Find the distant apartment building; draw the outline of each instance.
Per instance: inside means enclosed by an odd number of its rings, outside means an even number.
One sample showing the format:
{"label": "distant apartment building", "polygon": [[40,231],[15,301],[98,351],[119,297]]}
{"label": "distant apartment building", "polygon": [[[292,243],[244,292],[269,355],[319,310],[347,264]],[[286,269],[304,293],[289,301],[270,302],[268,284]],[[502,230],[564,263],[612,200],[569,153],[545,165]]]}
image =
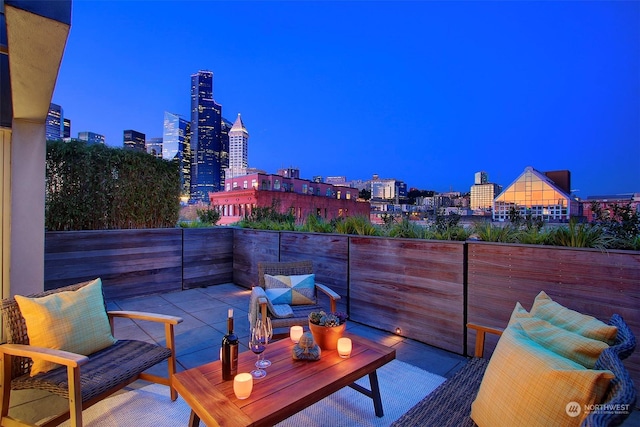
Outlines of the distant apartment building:
{"label": "distant apartment building", "polygon": [[248,175],[232,178],[225,181],[225,192],[213,192],[209,194],[210,205],[221,213],[220,225],[234,223],[251,214],[254,209],[275,206],[282,213],[290,213],[299,221],[303,221],[308,215],[316,215],[326,220],[342,217],[353,216],[369,216],[370,206],[368,202],[357,201],[358,189],[342,187],[274,174],[255,173]]}
{"label": "distant apartment building", "polygon": [[582,205],[582,214],[589,223],[594,220],[593,204],[599,205],[603,212],[610,217],[614,217],[613,209],[614,205],[623,206],[629,205],[635,212],[640,212],[640,193],[629,193],[625,194],[592,196],[590,196],[581,201]]}
{"label": "distant apartment building", "polygon": [[470,189],[470,209],[474,210],[478,214],[480,214],[491,211],[495,197],[500,193],[502,188],[498,184],[490,183],[488,181],[488,174],[483,171],[475,173],[474,182]]}
{"label": "distant apartment building", "polygon": [[165,112],[163,124],[163,134],[161,151],[163,159],[177,162],[180,172],[181,201],[186,202],[190,199],[192,184],[192,158],[191,139],[192,135],[190,122],[176,114]]}
{"label": "distant apartment building", "polygon": [[154,137],[146,140],[145,145],[147,153],[152,155],[158,158],[162,158],[163,137]]}
{"label": "distant apartment building", "polygon": [[238,116],[228,132],[229,148],[229,157],[228,168],[225,169],[225,182],[230,179],[236,177],[243,176],[248,174],[248,146],[249,134],[241,118],[240,112]]}
{"label": "distant apartment building", "polygon": [[78,132],[78,139],[87,142],[87,144],[105,144],[105,138],[103,135],[88,131]]}
{"label": "distant apartment building", "polygon": [[146,136],[144,133],[133,130],[123,130],[123,144],[124,148],[143,152],[146,151]]}
{"label": "distant apartment building", "polygon": [[[282,176],[286,178],[294,178],[299,179],[300,177],[300,170],[297,168],[291,167],[287,167],[289,168],[284,168],[278,169],[276,174]],[[318,179],[320,177],[313,177],[312,181],[317,183],[321,183],[323,182],[322,178]]]}
{"label": "distant apartment building", "polygon": [[371,183],[370,180],[352,180],[348,182],[348,183],[350,187],[356,188],[359,190],[365,190],[370,191],[371,187]]}
{"label": "distant apartment building", "polygon": [[541,218],[546,221],[557,222],[569,221],[570,217],[580,215],[579,202],[570,196],[570,175],[568,171],[556,171],[549,173],[560,181],[562,188],[547,175],[528,166],[521,175],[495,198],[493,206],[493,219],[499,221],[508,220],[510,212],[513,208],[523,216],[530,215]]}
{"label": "distant apartment building", "polygon": [[228,142],[222,138],[222,106],[214,101],[213,94],[213,73],[209,71],[199,71],[191,76],[191,148],[192,152],[191,171],[191,181],[190,196],[191,202],[203,202],[207,200],[210,192],[221,191],[224,187],[224,170],[228,165]]}
{"label": "distant apartment building", "polygon": [[400,198],[405,198],[407,195],[407,188],[406,183],[395,179],[382,179],[377,175],[373,175],[371,182],[371,199],[390,200],[397,200]]}
{"label": "distant apartment building", "polygon": [[475,173],[474,180],[474,184],[478,185],[480,184],[484,184],[488,183],[488,176],[487,172],[483,171],[480,171]]}
{"label": "distant apartment building", "polygon": [[339,185],[343,186],[347,185],[347,180],[346,176],[329,176],[324,179],[324,182],[330,184],[335,185]]}
{"label": "distant apartment building", "polygon": [[45,126],[46,140],[57,141],[63,139],[63,110],[61,106],[57,104],[50,103],[49,109],[47,115]]}

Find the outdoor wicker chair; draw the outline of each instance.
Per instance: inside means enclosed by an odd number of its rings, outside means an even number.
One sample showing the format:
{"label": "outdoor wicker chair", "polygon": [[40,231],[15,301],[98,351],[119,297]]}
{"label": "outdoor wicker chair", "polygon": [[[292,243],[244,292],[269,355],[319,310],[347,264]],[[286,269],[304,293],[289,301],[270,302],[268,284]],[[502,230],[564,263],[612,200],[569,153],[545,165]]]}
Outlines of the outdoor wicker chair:
{"label": "outdoor wicker chair", "polygon": [[[118,340],[111,346],[87,356],[59,350],[55,350],[29,345],[26,323],[15,298],[8,298],[1,301],[1,306],[7,343],[0,345],[0,384],[2,391],[1,425],[30,425],[8,416],[11,390],[37,389],[47,391],[68,399],[69,403],[69,410],[45,422],[42,426],[55,426],[68,419],[73,427],[82,427],[82,411],[132,382],[141,379],[169,386],[171,399],[177,399],[177,393],[172,386],[172,377],[176,370],[174,339],[174,325],[183,321],[179,317],[131,311],[107,311],[112,333],[115,317],[158,322],[165,324],[166,347],[141,341],[131,340]],[[33,363],[32,356],[62,365],[46,372],[30,377],[30,370]],[[164,360],[168,360],[168,374],[166,378],[142,372]],[[38,298],[64,291],[75,291],[92,282],[81,283],[29,296]]]}
{"label": "outdoor wicker chair", "polygon": [[[469,328],[476,330],[476,341],[474,358],[467,362],[464,367],[391,425],[393,427],[415,426],[432,427],[475,427],[476,425],[470,416],[472,404],[476,397],[489,361],[483,357],[485,333],[502,334],[501,330],[468,323]],[[615,344],[603,351],[596,363],[594,369],[609,369],[615,374],[602,405],[628,405],[632,409],[636,401],[636,391],[629,373],[621,362],[632,353],[636,345],[636,338],[621,316],[614,314],[608,324],[618,327],[618,331]],[[630,414],[599,411],[593,411],[584,419],[582,427],[594,427],[617,426]]]}
{"label": "outdoor wicker chair", "polygon": [[325,285],[315,282],[316,296],[316,304],[302,305],[297,305],[291,306],[293,313],[293,317],[279,317],[278,313],[274,313],[270,310],[264,290],[265,286],[265,274],[286,276],[297,275],[313,274],[313,262],[310,260],[286,262],[258,262],[258,282],[259,286],[255,286],[252,290],[249,309],[251,326],[252,328],[258,315],[262,318],[270,317],[273,329],[282,328],[287,328],[291,326],[304,326],[308,325],[308,314],[314,311],[328,310],[317,302],[318,290],[325,294],[330,299],[330,311],[335,313],[337,301],[342,297]]}

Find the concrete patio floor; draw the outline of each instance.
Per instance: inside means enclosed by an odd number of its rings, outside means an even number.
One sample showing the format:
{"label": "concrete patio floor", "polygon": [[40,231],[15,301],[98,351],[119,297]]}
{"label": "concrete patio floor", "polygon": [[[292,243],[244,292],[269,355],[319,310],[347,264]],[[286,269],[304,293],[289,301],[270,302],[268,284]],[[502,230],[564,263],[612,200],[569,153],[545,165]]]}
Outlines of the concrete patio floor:
{"label": "concrete patio floor", "polygon": [[[192,368],[218,359],[221,340],[226,331],[226,321],[228,309],[233,307],[235,331],[240,340],[241,351],[248,350],[247,345],[249,334],[248,307],[250,290],[232,284],[225,284],[199,288],[176,292],[108,301],[108,310],[130,310],[151,312],[179,316],[185,320],[175,327],[175,334],[178,371]],[[466,359],[462,356],[348,320],[348,331],[396,349],[397,359],[449,379],[465,364]],[[10,414],[22,420],[33,423],[58,413],[68,407],[67,400],[45,392],[13,391]],[[115,337],[119,339],[135,339],[151,342],[164,343],[164,325],[126,319],[115,319]],[[640,416],[637,409],[624,426],[640,425]],[[166,375],[166,363],[154,366],[150,371],[160,375]]]}

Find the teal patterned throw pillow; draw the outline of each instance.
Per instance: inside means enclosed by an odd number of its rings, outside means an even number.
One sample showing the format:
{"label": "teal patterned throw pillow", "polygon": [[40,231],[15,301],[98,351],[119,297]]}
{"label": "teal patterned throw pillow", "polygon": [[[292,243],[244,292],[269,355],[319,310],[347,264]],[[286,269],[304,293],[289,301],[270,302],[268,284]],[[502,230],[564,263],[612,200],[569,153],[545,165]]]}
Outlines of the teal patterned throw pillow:
{"label": "teal patterned throw pillow", "polygon": [[265,274],[265,292],[272,304],[279,304],[302,305],[315,304],[315,274],[284,276],[274,276]]}

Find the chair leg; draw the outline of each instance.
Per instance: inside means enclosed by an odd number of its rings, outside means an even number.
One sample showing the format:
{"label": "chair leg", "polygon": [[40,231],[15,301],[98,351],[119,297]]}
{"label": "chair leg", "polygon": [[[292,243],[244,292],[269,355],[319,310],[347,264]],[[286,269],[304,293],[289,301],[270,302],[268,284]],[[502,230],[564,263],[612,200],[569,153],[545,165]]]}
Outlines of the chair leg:
{"label": "chair leg", "polygon": [[173,325],[166,323],[165,326],[165,332],[166,336],[167,346],[171,351],[171,355],[168,360],[168,379],[170,391],[170,396],[172,401],[176,401],[178,394],[176,390],[173,385],[173,377],[176,372],[176,366],[175,343],[175,338]]}
{"label": "chair leg", "polygon": [[12,357],[9,355],[4,353],[0,353],[0,374],[2,377],[0,380],[0,384],[2,399],[0,417],[3,418],[8,416],[9,408],[10,404],[11,384],[11,373]]}
{"label": "chair leg", "polygon": [[72,427],[82,427],[83,423],[82,418],[82,401],[80,377],[80,366],[73,367],[69,366],[67,367],[68,377],[68,382],[69,386],[68,390],[69,396],[70,423]]}

